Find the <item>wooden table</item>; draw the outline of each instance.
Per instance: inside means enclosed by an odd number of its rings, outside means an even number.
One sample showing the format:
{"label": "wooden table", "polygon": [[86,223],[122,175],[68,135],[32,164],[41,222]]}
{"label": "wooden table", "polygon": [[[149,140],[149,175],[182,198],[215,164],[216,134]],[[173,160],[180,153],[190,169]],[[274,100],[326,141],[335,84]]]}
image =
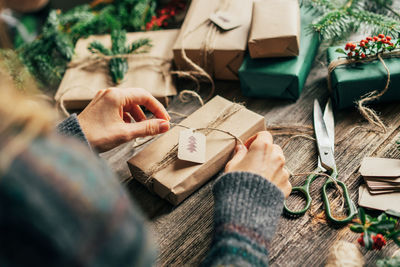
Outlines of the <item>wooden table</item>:
{"label": "wooden table", "polygon": [[[212,235],[213,198],[211,190],[215,177],[176,208],[151,193],[136,181],[132,180],[126,184],[131,194],[148,217],[158,240],[159,248],[158,265],[163,266],[177,266],[198,265],[204,258],[210,246]],[[358,172],[359,165],[364,156],[377,156],[395,158],[400,158],[400,154],[395,143],[400,131],[400,105],[393,103],[375,107],[388,127],[387,133],[381,134],[367,129],[371,128],[356,110],[335,111],[336,130],[335,154],[341,180],[347,184],[352,199],[357,203],[358,195],[358,188],[362,180]],[[304,216],[295,220],[282,217],[270,250],[269,260],[272,266],[323,266],[330,248],[336,241],[341,239],[356,242],[357,236],[346,227],[338,228],[328,224],[324,218],[320,192],[323,179],[312,186],[312,195],[314,199],[311,210]],[[300,98],[297,102],[268,99],[253,99],[242,97],[239,82],[217,82],[217,94],[233,101],[246,103],[247,108],[265,116],[267,127],[276,126],[294,126],[305,133],[312,134],[312,105],[314,97],[325,103],[328,97],[326,82],[327,71],[324,53],[320,51]],[[288,168],[295,173],[311,171],[316,167],[316,147],[314,142],[306,139],[295,138],[284,149]],[[122,179],[126,180],[132,178],[126,162],[135,152],[130,142],[103,155]],[[397,247],[392,243],[380,252],[363,252],[368,265],[373,265],[378,258],[392,255]],[[194,100],[191,104],[182,104],[178,99],[174,99],[168,110],[189,114],[199,107]],[[282,146],[290,136],[276,135],[274,141]],[[293,185],[303,184],[305,177],[290,177]],[[300,206],[303,201],[295,199],[295,205]],[[205,85],[203,90],[207,91],[209,86]]]}

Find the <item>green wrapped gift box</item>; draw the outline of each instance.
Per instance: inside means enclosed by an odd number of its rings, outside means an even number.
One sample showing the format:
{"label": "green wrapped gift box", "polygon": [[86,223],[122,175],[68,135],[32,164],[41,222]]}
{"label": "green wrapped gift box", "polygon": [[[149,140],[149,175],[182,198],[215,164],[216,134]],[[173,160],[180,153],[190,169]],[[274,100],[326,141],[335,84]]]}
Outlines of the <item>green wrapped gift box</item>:
{"label": "green wrapped gift box", "polygon": [[310,33],[307,27],[313,20],[313,13],[301,7],[301,23],[300,46],[299,56],[291,58],[277,58],[251,59],[248,54],[239,70],[239,77],[243,94],[247,96],[279,98],[296,100],[299,96],[302,90],[307,77],[309,73],[314,59],[317,53],[319,45],[319,38],[317,34]]}
{"label": "green wrapped gift box", "polygon": [[[331,93],[335,107],[341,109],[355,106],[355,102],[361,99],[366,94],[372,91],[376,90],[380,91],[384,89],[387,79],[387,73],[383,65],[379,60],[366,63],[360,63],[353,65],[342,65],[333,70],[331,74],[331,85],[332,91]],[[387,92],[378,100],[381,102],[387,102],[396,100],[400,100],[400,92],[399,88],[400,84],[400,58],[393,58],[389,59],[383,59],[390,72],[390,85]],[[327,52],[328,59],[328,63],[340,57],[344,57],[344,55],[336,52],[336,48],[343,48],[344,46],[338,47],[330,47]]]}

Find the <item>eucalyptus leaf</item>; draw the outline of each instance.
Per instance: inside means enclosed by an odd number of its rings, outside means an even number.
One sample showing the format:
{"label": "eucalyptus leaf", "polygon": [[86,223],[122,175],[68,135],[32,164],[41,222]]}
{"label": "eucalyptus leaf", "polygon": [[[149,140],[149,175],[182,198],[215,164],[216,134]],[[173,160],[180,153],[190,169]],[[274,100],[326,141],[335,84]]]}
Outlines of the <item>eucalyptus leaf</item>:
{"label": "eucalyptus leaf", "polygon": [[365,229],[363,238],[364,244],[366,249],[369,250],[372,248],[373,241],[371,237],[369,232],[366,230]]}
{"label": "eucalyptus leaf", "polygon": [[337,53],[340,53],[346,55],[348,54],[341,48],[339,48],[335,50]]}
{"label": "eucalyptus leaf", "polygon": [[359,224],[355,224],[350,226],[350,230],[357,233],[361,233],[364,232],[364,226]]}
{"label": "eucalyptus leaf", "polygon": [[363,226],[364,224],[365,226],[366,220],[366,215],[364,209],[360,207],[359,209],[358,216]]}

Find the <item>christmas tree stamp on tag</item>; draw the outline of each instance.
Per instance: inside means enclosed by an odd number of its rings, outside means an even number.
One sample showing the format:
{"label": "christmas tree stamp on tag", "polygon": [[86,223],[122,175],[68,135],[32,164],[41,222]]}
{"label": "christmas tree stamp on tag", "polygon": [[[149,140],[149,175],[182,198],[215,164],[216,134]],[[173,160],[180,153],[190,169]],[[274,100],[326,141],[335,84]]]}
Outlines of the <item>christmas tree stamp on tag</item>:
{"label": "christmas tree stamp on tag", "polygon": [[197,163],[205,163],[206,159],[206,136],[203,134],[195,131],[191,129],[187,129],[180,132],[178,148],[178,158],[181,160],[189,161]]}

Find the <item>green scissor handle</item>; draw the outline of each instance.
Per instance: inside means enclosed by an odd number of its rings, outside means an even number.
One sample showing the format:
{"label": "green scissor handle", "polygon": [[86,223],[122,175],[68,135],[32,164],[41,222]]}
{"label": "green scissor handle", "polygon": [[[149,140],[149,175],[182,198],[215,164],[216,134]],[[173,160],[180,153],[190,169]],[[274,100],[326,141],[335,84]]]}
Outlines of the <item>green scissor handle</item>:
{"label": "green scissor handle", "polygon": [[311,174],[309,175],[308,175],[304,185],[302,186],[293,187],[292,190],[291,194],[295,194],[296,193],[302,196],[306,201],[306,203],[303,209],[295,211],[288,208],[286,204],[286,199],[284,202],[284,209],[287,214],[296,216],[300,216],[305,214],[306,212],[310,207],[312,200],[310,193],[310,187],[311,183],[320,175],[315,174]]}
{"label": "green scissor handle", "polygon": [[[325,209],[327,216],[332,222],[340,224],[341,223],[346,223],[350,222],[357,213],[357,209],[354,203],[351,199],[347,188],[345,184],[335,178],[329,178],[325,183],[323,186],[322,191],[323,201],[325,205]],[[345,202],[348,208],[348,216],[342,219],[337,219],[334,217],[332,215],[330,207],[330,204],[327,193],[327,187],[333,185],[334,186],[336,181],[336,184],[342,188],[342,191]]]}
{"label": "green scissor handle", "polygon": [[[325,205],[326,214],[328,219],[335,223],[347,223],[351,221],[353,217],[357,214],[357,209],[350,197],[346,186],[344,183],[336,179],[337,175],[337,171],[334,171],[331,176],[326,181],[322,188],[322,193],[323,201]],[[329,200],[327,193],[328,186],[334,186],[336,182],[343,190],[343,196],[346,204],[348,208],[349,212],[346,218],[341,219],[337,219],[333,217],[331,212]],[[287,214],[295,216],[300,216],[304,215],[311,205],[312,199],[310,193],[310,185],[317,177],[321,176],[317,172],[308,176],[303,186],[295,187],[292,188],[292,193],[290,194],[296,193],[302,195],[306,202],[306,203],[303,209],[295,211],[288,208],[285,200],[284,205],[284,209]]]}

